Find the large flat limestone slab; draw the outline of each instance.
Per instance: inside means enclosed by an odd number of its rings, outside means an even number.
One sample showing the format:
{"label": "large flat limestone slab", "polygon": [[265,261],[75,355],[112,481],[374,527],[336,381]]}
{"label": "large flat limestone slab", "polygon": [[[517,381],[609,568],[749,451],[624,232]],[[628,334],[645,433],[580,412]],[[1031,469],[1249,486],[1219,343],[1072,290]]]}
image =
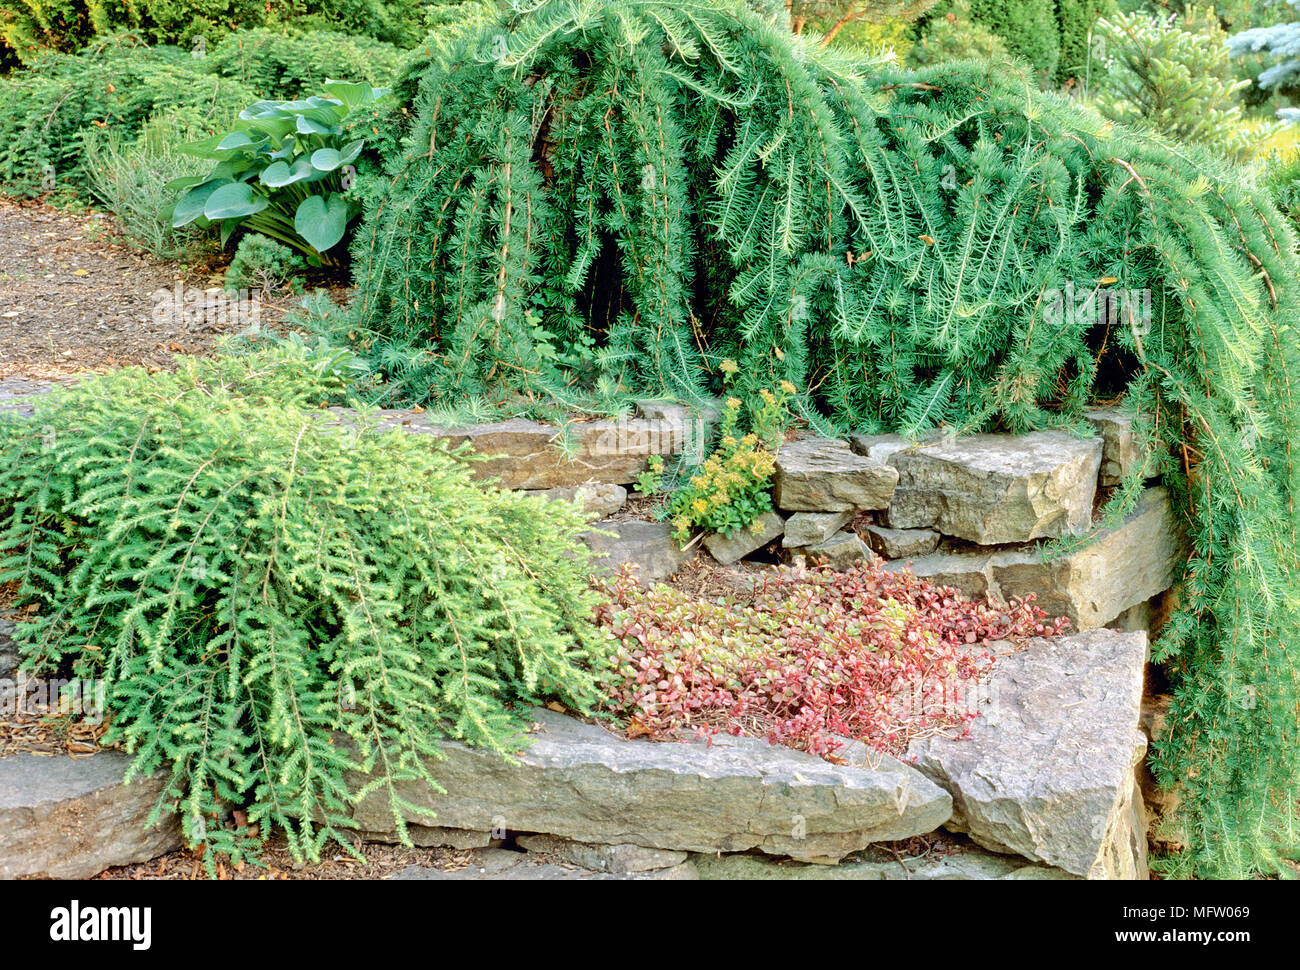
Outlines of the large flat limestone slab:
{"label": "large flat limestone slab", "polygon": [[105,751],[87,758],[47,757],[21,753],[0,759],[0,879],[40,878],[87,879],[109,867],[145,861],[181,846],[179,822],[175,816],[164,815],[158,827],[146,830],[145,821],[163,789],[164,778],[142,779],[123,785],[123,778],[132,758],[119,752]]}
{"label": "large flat limestone slab", "polygon": [[[885,757],[877,769],[831,764],[817,757],[753,739],[718,737],[710,744],[628,740],[592,725],[540,708],[530,715],[541,728],[513,766],[492,752],[453,743],[443,745],[445,759],[430,761],[430,769],[447,794],[432,793],[423,784],[403,783],[398,788],[413,803],[438,813],[432,824],[484,832],[496,829],[553,835],[582,842],[698,852],[759,851],[805,859],[838,859],[875,841],[901,839],[931,831],[948,819],[952,809],[949,795],[911,767]],[[356,805],[355,818],[363,831],[391,831],[393,824],[385,799],[376,792]],[[413,813],[411,820],[431,821]]]}
{"label": "large flat limestone slab", "polygon": [[934,553],[909,562],[888,562],[885,568],[892,571],[910,567],[915,575],[941,585],[953,586],[976,598],[987,594],[1000,601],[1035,593],[1038,606],[1052,616],[1068,616],[1074,630],[1088,630],[1111,623],[1123,612],[1172,587],[1187,552],[1164,487],[1146,489],[1131,514],[1080,547],[1047,563],[1038,547]]}
{"label": "large flat limestone slab", "polygon": [[1063,432],[1049,431],[1024,435],[978,434],[960,438],[947,438],[890,453],[887,461],[898,470],[899,480],[887,510],[888,526],[897,529],[932,528],[946,535],[985,545],[1020,543],[1039,538],[1081,534],[1090,526],[1103,446],[1101,439],[1079,439]]}
{"label": "large flat limestone slab", "polygon": [[992,851],[1009,853],[1091,879],[1147,879],[1145,822],[1140,794],[1135,798],[1137,768],[1147,747],[1139,725],[1146,651],[1146,634],[1096,630],[1067,637],[1030,640],[1015,652],[997,657],[979,717],[971,723],[969,739],[957,741],[937,736],[914,742],[909,749],[919,770],[953,795],[955,810],[947,828],[968,834],[974,842]]}
{"label": "large flat limestone slab", "polygon": [[[472,470],[476,478],[497,480],[504,489],[548,490],[595,483],[630,484],[646,469],[651,455],[668,456],[686,452],[700,452],[705,446],[709,424],[706,418],[692,416],[686,409],[666,407],[655,412],[656,417],[574,422],[566,431],[554,425],[521,419],[449,428],[432,422],[425,413],[407,410],[380,410],[379,429],[424,434],[455,447],[464,444],[489,459],[473,463]],[[344,422],[351,418],[347,409],[330,408]],[[565,438],[570,448],[562,448]]]}

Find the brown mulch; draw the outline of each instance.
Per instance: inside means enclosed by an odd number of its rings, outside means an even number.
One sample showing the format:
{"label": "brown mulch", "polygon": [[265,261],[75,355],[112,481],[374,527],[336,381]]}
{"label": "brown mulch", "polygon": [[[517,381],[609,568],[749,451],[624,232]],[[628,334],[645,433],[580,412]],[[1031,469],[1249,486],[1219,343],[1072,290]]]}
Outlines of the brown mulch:
{"label": "brown mulch", "polygon": [[[227,860],[217,863],[217,878],[223,880],[335,880],[382,879],[410,866],[449,870],[466,868],[474,858],[471,852],[442,847],[426,848],[370,843],[358,847],[366,862],[359,862],[336,845],[326,845],[320,862],[296,863],[282,837],[271,837],[259,853],[262,866],[245,863],[233,867]],[[199,852],[181,849],[142,863],[111,868],[94,877],[99,880],[205,880],[210,879]]]}
{"label": "brown mulch", "polygon": [[[110,216],[97,211],[70,212],[41,203],[0,196],[0,376],[56,380],[87,372],[100,372],[137,364],[154,370],[171,367],[174,356],[210,354],[218,337],[240,330],[240,324],[208,320],[180,320],[159,311],[162,292],[220,287],[221,273],[202,268],[188,268],[154,258],[130,246]],[[283,307],[263,304],[263,324],[273,324]]]}

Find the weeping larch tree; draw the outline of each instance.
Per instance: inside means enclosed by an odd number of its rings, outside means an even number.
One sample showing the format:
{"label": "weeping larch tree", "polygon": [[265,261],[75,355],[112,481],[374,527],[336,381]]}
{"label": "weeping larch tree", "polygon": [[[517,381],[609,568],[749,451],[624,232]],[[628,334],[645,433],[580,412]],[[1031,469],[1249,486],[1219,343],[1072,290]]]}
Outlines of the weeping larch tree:
{"label": "weeping larch tree", "polygon": [[[1181,795],[1170,829],[1186,847],[1163,861],[1170,874],[1225,876],[1277,871],[1294,849],[1300,719],[1296,481],[1297,265],[1294,236],[1267,196],[1237,169],[1207,152],[1109,125],[1080,105],[1045,93],[1007,69],[964,63],[907,74],[878,59],[849,58],[790,34],[782,14],[726,0],[553,0],[509,11],[494,25],[433,60],[419,79],[412,130],[367,187],[368,211],[355,243],[356,324],[379,336],[407,385],[466,395],[497,388],[560,400],[595,385],[695,399],[718,388],[718,362],[736,359],[743,391],[788,380],[800,388],[799,414],[821,431],[1081,429],[1086,405],[1121,396],[1155,457],[1145,471],[1168,484],[1191,540],[1173,614],[1152,652],[1173,686],[1169,733],[1153,750],[1158,780]],[[1098,528],[1131,510],[1145,484],[1140,469],[1113,492]],[[583,342],[598,349],[580,367],[551,351]]]}

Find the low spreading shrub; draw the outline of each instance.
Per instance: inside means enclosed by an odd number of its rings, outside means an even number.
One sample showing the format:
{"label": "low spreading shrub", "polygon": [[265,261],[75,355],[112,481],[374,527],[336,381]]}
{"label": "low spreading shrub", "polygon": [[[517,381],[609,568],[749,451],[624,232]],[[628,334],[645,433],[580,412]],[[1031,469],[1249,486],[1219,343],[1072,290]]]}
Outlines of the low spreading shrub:
{"label": "low spreading shrub", "polygon": [[929,731],[963,735],[979,707],[980,680],[990,667],[989,641],[1059,634],[1067,621],[1049,619],[1029,601],[1014,603],[1005,610],[970,600],[958,591],[929,584],[906,573],[888,573],[877,559],[840,572],[824,567],[808,570],[781,567],[735,602],[699,600],[664,584],[646,590],[626,571],[605,583],[597,619],[617,644],[610,669],[602,677],[602,708],[621,720],[633,736],[672,737],[683,731],[755,736],[822,755],[833,755],[846,739],[861,741],[876,750],[902,756],[912,738]]}
{"label": "low spreading shrub", "polygon": [[0,186],[12,194],[37,195],[64,186],[79,189],[86,187],[83,146],[87,132],[115,133],[123,146],[136,138],[149,120],[166,113],[178,139],[216,131],[256,97],[240,83],[205,72],[200,62],[175,48],[146,48],[137,38],[127,35],[104,39],[77,55],[47,54],[32,68],[0,79],[0,100],[6,109],[0,113]]}
{"label": "low spreading shrub", "polygon": [[[104,739],[133,753],[131,776],[165,770],[168,783],[153,813],[178,812],[186,839],[240,859],[276,830],[285,832],[295,856],[313,858],[349,825],[349,802],[370,790],[386,792],[399,832],[406,832],[396,783],[407,778],[438,785],[426,762],[448,736],[502,752],[517,749],[515,703],[554,697],[582,711],[592,704],[606,637],[593,624],[583,514],[570,506],[474,483],[467,457],[417,436],[331,424],[319,405],[342,397],[347,361],[283,343],[277,352],[203,362],[183,358],[176,373],[146,374],[136,368],[89,380],[40,402],[34,419],[0,418],[0,582],[14,583],[27,612],[17,634],[29,665],[103,680],[110,726]],[[368,784],[349,787],[345,773],[375,772]],[[227,825],[231,809],[245,809],[249,828]]]}

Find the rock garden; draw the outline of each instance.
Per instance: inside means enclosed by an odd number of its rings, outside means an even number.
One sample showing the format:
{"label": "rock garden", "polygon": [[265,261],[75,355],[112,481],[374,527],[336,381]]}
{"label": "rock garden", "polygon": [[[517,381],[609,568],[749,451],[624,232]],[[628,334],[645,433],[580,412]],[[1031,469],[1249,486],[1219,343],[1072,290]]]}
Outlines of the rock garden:
{"label": "rock garden", "polygon": [[0,86],[17,106],[0,164],[0,200],[6,249],[21,241],[0,296],[0,879],[377,878],[401,880],[1128,880],[1294,876],[1300,772],[1300,553],[1296,533],[1300,280],[1293,171],[1248,142],[1280,137],[1215,104],[1222,131],[1142,112],[1121,55],[1082,75],[1068,62],[1100,35],[1119,45],[1156,35],[1231,72],[1222,24],[1116,8],[1090,15],[1083,40],[1049,11],[1050,58],[984,4],[938,2],[829,17],[761,1],[547,0],[539,5],[464,3],[368,19],[339,3],[300,23],[251,6],[240,25],[178,26],[163,8],[51,20],[30,4],[0,26]]}

